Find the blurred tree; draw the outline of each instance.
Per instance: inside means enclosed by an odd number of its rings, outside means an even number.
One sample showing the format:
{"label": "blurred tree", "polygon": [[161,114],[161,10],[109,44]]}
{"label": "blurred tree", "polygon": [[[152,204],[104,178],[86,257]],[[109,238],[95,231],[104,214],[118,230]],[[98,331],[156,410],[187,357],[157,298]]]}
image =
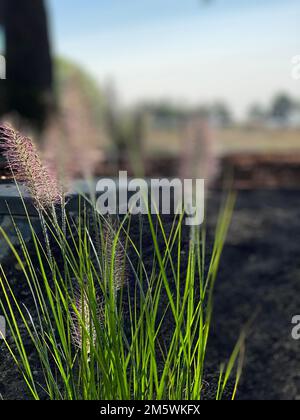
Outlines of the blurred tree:
{"label": "blurred tree", "polygon": [[276,96],[271,107],[271,117],[276,119],[282,122],[287,122],[288,119],[295,106],[295,104],[294,100],[289,97],[288,95],[283,93]]}
{"label": "blurred tree", "polygon": [[127,154],[128,142],[128,122],[121,118],[121,113],[118,102],[116,90],[114,85],[112,81],[109,81],[106,86],[105,90],[106,104],[106,110],[105,115],[106,125],[109,136],[112,141],[116,158],[116,162],[119,167],[121,167],[126,154]]}
{"label": "blurred tree", "polygon": [[222,127],[226,127],[231,125],[233,121],[232,114],[230,110],[226,104],[220,102],[218,103],[213,104],[210,110],[210,115],[212,119],[215,124]]}
{"label": "blurred tree", "polygon": [[10,112],[16,112],[33,123],[37,128],[42,128],[45,122],[49,109],[53,106],[52,87],[52,69],[46,12],[45,7],[44,0],[32,0],[28,1],[20,0],[0,0],[1,25],[4,24],[5,36],[6,80],[1,82],[0,99],[0,115]]}
{"label": "blurred tree", "polygon": [[64,58],[60,57],[53,60],[54,76],[54,89],[56,100],[59,106],[64,100],[63,96],[65,95],[65,88],[71,79],[76,79],[77,87],[81,92],[82,95],[85,96],[89,106],[91,117],[98,126],[102,128],[106,109],[106,101],[105,96],[96,80],[83,68],[78,64]]}
{"label": "blurred tree", "polygon": [[127,111],[122,110],[118,102],[117,92],[113,83],[109,82],[106,87],[105,93],[106,101],[105,116],[106,128],[114,149],[115,162],[119,169],[124,169],[124,165],[130,161],[133,169],[136,175],[141,175],[143,167],[142,163],[143,159],[143,152],[146,128],[146,108],[142,106],[135,110]]}
{"label": "blurred tree", "polygon": [[266,120],[267,116],[267,113],[260,104],[253,104],[249,109],[248,114],[248,118],[250,122],[257,123],[262,123]]}
{"label": "blurred tree", "polygon": [[179,105],[166,102],[161,102],[152,106],[152,112],[159,118],[175,118],[180,119],[186,116],[187,113],[185,109]]}
{"label": "blurred tree", "polygon": [[156,103],[144,103],[140,108],[146,114],[151,118],[154,127],[160,129],[178,129],[189,115],[190,111],[183,106],[170,102],[164,101]]}
{"label": "blurred tree", "polygon": [[104,96],[96,81],[89,74],[89,73],[73,62],[65,59],[60,58],[54,60],[54,79],[55,93],[57,105],[55,111],[50,119],[46,129],[43,134],[44,151],[48,161],[50,161],[52,166],[57,168],[63,178],[67,181],[78,175],[89,177],[103,160],[103,150],[107,139],[104,128],[105,106],[105,101]]}

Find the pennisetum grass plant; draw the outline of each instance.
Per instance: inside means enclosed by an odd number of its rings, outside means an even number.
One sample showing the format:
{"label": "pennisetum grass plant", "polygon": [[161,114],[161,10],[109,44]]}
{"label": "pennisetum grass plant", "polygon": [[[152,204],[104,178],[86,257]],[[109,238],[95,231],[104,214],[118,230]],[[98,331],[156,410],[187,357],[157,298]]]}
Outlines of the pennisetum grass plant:
{"label": "pennisetum grass plant", "polygon": [[[131,232],[131,227],[136,221],[127,216],[119,222],[99,216],[88,197],[82,197],[76,217],[66,210],[63,194],[55,179],[43,166],[31,141],[17,133],[11,127],[3,126],[1,130],[1,144],[16,181],[23,180],[30,189],[44,227],[44,239],[35,231],[31,218],[27,215],[33,241],[26,243],[16,223],[15,228],[20,244],[17,248],[0,226],[0,232],[9,245],[13,256],[21,270],[17,281],[30,296],[26,305],[20,300],[4,266],[0,264],[0,308],[6,318],[9,332],[5,343],[26,385],[28,392],[27,398],[58,400],[135,400],[190,399],[199,400],[203,398],[205,378],[204,372],[212,315],[214,286],[234,203],[230,195],[220,216],[215,235],[215,240],[210,260],[206,261],[206,233],[204,227],[195,230],[188,244],[184,243],[184,216],[176,216],[168,228],[159,215],[154,217],[150,214],[140,226],[140,241],[136,241]],[[231,395],[235,397],[241,372],[243,336],[238,342],[227,365],[222,367],[217,378],[216,399],[222,399],[231,375],[235,378],[230,384]],[[147,254],[143,248],[142,238],[147,233]],[[57,216],[57,206],[61,207],[63,223]],[[40,372],[37,378],[34,370]]]}
{"label": "pennisetum grass plant", "polygon": [[0,125],[0,136],[1,140],[0,147],[5,158],[6,158],[8,166],[16,182],[22,182],[29,191],[34,201],[35,206],[38,211],[44,234],[49,258],[51,258],[51,254],[48,234],[45,219],[45,215],[50,214],[53,219],[56,219],[56,205],[64,206],[64,197],[63,190],[59,184],[54,172],[42,162],[38,154],[36,147],[30,138],[24,136],[7,124]]}

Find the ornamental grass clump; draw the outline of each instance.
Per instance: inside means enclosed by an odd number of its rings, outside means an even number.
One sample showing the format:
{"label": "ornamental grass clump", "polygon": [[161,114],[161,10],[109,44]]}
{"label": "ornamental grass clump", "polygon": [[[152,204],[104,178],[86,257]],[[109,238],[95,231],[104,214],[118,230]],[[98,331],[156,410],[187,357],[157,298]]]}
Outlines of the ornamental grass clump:
{"label": "ornamental grass clump", "polygon": [[[190,232],[184,222],[184,215],[175,215],[173,220],[161,218],[158,213],[155,218],[149,212],[143,220],[127,215],[121,220],[105,218],[97,212],[94,200],[82,195],[76,214],[67,213],[65,206],[61,206],[63,227],[57,222],[55,206],[64,198],[56,180],[41,162],[31,141],[8,126],[1,126],[1,146],[17,181],[23,179],[34,199],[46,239],[46,249],[27,211],[28,224],[32,233],[31,243],[26,240],[12,217],[20,246],[15,245],[0,225],[0,234],[10,247],[12,260],[7,267],[0,262],[0,309],[7,322],[7,337],[4,341],[27,390],[24,398],[60,400],[200,400],[205,396],[207,348],[211,326],[213,303],[213,293],[221,257],[233,209],[233,197],[229,197],[222,211],[216,228],[214,246],[207,254],[206,226],[194,227],[192,240],[187,240]],[[222,365],[215,377],[215,399],[222,399],[228,386],[231,397],[235,397],[241,373],[244,337],[238,342],[227,364]],[[18,266],[17,281],[11,278],[13,266]],[[44,216],[44,210],[50,209],[54,217]],[[131,231],[133,225],[138,228],[138,238]],[[22,288],[22,292],[15,290],[16,285]]]}

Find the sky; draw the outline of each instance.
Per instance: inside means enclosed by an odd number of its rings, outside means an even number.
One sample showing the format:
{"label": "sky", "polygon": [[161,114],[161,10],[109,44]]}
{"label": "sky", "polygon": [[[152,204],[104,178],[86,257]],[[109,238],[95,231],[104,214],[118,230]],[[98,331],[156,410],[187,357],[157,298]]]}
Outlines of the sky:
{"label": "sky", "polygon": [[143,100],[165,100],[178,101],[187,105],[207,103],[223,100],[231,106],[237,117],[243,117],[251,103],[259,102],[266,106],[276,92],[285,91],[300,97],[300,80],[296,81],[291,76],[293,56],[300,55],[300,0],[88,0],[47,0],[51,28],[53,48],[55,53],[73,60],[85,67],[102,85],[112,79],[116,84],[122,103],[131,105]]}

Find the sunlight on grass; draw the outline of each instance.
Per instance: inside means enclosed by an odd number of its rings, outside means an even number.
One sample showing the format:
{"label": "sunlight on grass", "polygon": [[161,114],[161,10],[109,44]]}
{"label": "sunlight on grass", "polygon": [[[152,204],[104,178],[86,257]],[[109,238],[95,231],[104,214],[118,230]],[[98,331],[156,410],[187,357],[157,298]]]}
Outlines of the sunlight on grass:
{"label": "sunlight on grass", "polygon": [[[34,308],[26,308],[17,297],[9,278],[2,266],[0,283],[3,294],[1,309],[6,318],[9,333],[6,344],[23,377],[28,389],[28,395],[35,399],[46,398],[53,400],[130,399],[142,400],[151,399],[201,399],[203,389],[205,360],[213,307],[213,292],[221,256],[232,213],[234,200],[230,196],[223,208],[217,225],[214,244],[210,261],[206,261],[206,236],[205,227],[196,229],[187,249],[183,248],[182,233],[184,226],[184,216],[174,218],[171,230],[167,231],[161,218],[148,215],[148,221],[134,220],[127,216],[121,221],[102,218],[87,199],[82,197],[77,216],[69,215],[65,207],[40,214],[45,238],[40,238],[34,230],[29,215],[27,220],[31,228],[33,250],[29,249],[15,223],[15,227],[21,246],[17,249],[1,227],[0,229],[21,269],[19,280],[31,295]],[[227,366],[221,368],[216,399],[221,399],[232,373],[236,372],[236,383],[231,392],[235,395],[241,371],[241,351],[243,344],[242,338],[238,343]],[[140,223],[140,238],[147,222],[147,231],[151,233],[151,242],[147,245],[153,252],[151,268],[145,266],[141,243],[131,236],[130,228],[133,223]],[[38,382],[33,374],[32,360],[29,356],[28,339],[31,343],[42,378]],[[168,337],[161,336],[166,316],[172,323]],[[181,258],[185,250],[188,254],[186,262]]]}

